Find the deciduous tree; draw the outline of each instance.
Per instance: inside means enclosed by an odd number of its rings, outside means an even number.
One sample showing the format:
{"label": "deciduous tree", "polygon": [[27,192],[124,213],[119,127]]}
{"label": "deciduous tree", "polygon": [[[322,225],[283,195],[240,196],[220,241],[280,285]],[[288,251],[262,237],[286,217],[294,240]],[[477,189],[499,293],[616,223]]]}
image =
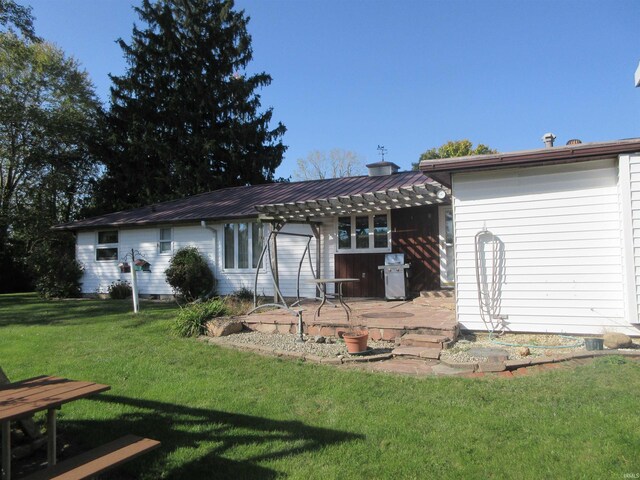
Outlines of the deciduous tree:
{"label": "deciduous tree", "polygon": [[444,158],[461,157],[463,156],[489,154],[497,153],[497,151],[483,144],[479,144],[474,148],[471,141],[467,139],[462,140],[449,141],[439,147],[430,149],[421,154],[418,162],[412,164],[413,170],[417,170],[419,166],[419,162],[423,160],[428,160]]}
{"label": "deciduous tree", "polygon": [[64,257],[53,245],[70,245],[50,232],[51,225],[72,220],[89,194],[88,185],[97,172],[90,155],[88,146],[94,133],[93,127],[99,106],[86,73],[82,71],[76,61],[67,57],[56,47],[45,42],[34,42],[10,32],[1,32],[0,37],[0,261],[4,282],[0,289],[5,291],[16,287],[16,278],[30,268],[29,257],[39,249],[53,249],[47,252],[54,260]]}
{"label": "deciduous tree", "polygon": [[335,148],[328,153],[316,150],[311,152],[303,159],[301,158],[297,160],[297,167],[293,174],[294,180],[305,180],[333,178],[365,174],[365,167],[362,160],[359,155],[351,151]]}

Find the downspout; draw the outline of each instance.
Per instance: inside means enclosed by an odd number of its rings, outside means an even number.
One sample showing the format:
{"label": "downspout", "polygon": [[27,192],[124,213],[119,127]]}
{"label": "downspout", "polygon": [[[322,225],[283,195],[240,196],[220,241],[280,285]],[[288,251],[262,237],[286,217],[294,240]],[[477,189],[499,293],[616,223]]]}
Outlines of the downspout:
{"label": "downspout", "polygon": [[201,227],[210,231],[213,233],[213,274],[214,280],[212,288],[209,293],[205,296],[205,300],[211,298],[215,295],[218,281],[217,276],[217,268],[218,264],[217,259],[217,250],[218,244],[217,231],[215,228],[208,226],[205,220],[200,220]]}

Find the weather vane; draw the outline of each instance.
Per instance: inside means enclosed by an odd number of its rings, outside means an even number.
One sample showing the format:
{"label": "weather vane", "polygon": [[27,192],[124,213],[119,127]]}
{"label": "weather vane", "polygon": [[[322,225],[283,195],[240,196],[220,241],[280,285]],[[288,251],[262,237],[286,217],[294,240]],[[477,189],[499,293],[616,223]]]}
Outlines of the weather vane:
{"label": "weather vane", "polygon": [[384,156],[387,151],[388,151],[384,146],[378,145],[377,148],[381,156],[381,161],[384,162]]}

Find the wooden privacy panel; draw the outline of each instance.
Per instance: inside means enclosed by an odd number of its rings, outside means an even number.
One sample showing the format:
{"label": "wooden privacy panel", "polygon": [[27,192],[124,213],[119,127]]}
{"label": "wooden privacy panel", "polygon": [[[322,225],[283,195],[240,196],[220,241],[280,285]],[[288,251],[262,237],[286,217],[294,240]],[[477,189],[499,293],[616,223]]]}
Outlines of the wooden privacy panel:
{"label": "wooden privacy panel", "polygon": [[394,253],[405,253],[405,263],[410,263],[408,291],[415,295],[424,290],[435,290],[440,288],[440,272],[438,226],[438,205],[391,210],[392,237],[392,249]]}
{"label": "wooden privacy panel", "polygon": [[336,278],[357,278],[361,281],[353,283],[345,283],[343,286],[343,295],[351,297],[384,297],[384,281],[377,266],[384,265],[384,253],[364,253],[362,254],[336,254],[335,261]]}
{"label": "wooden privacy panel", "polygon": [[[405,262],[412,264],[409,271],[408,290],[411,294],[416,295],[423,290],[432,290],[440,288],[440,274],[438,228],[438,206],[424,206],[404,209],[392,210],[391,215],[392,239],[392,253],[405,253]],[[359,297],[384,297],[384,281],[378,269],[379,265],[384,265],[384,253],[357,253],[353,254],[335,254],[335,277],[340,278],[359,278],[360,282],[343,285],[344,296]]]}

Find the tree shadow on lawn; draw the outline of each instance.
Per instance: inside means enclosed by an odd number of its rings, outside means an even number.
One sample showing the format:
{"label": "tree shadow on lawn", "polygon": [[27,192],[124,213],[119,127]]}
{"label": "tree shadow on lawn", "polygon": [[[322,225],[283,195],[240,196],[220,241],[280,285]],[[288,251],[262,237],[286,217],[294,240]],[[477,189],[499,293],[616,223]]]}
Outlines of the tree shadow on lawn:
{"label": "tree shadow on lawn", "polygon": [[166,310],[175,310],[175,304],[169,302],[165,303],[153,303],[141,302],[141,313],[138,318],[132,314],[132,299],[119,300],[82,299],[50,300],[39,299],[34,295],[1,295],[0,300],[0,326],[62,326],[93,324],[101,322],[130,321],[137,320],[143,323],[153,320],[144,314],[147,310],[160,313]]}
{"label": "tree shadow on lawn", "polygon": [[[115,419],[107,421],[61,421],[60,426],[73,439],[99,439],[103,443],[130,433],[157,439],[163,443],[157,452],[145,456],[130,468],[130,472],[147,471],[159,477],[164,471],[168,478],[184,479],[227,478],[266,479],[275,478],[282,473],[260,466],[260,462],[279,459],[321,449],[329,445],[365,438],[359,434],[310,426],[298,421],[283,421],[254,416],[118,396],[103,395],[92,399],[101,402],[131,406],[139,411],[125,413]],[[166,461],[179,449],[183,449],[177,454],[184,458],[177,467],[171,468]],[[121,473],[115,472],[110,478],[124,478]],[[190,456],[198,457],[191,461]]]}

